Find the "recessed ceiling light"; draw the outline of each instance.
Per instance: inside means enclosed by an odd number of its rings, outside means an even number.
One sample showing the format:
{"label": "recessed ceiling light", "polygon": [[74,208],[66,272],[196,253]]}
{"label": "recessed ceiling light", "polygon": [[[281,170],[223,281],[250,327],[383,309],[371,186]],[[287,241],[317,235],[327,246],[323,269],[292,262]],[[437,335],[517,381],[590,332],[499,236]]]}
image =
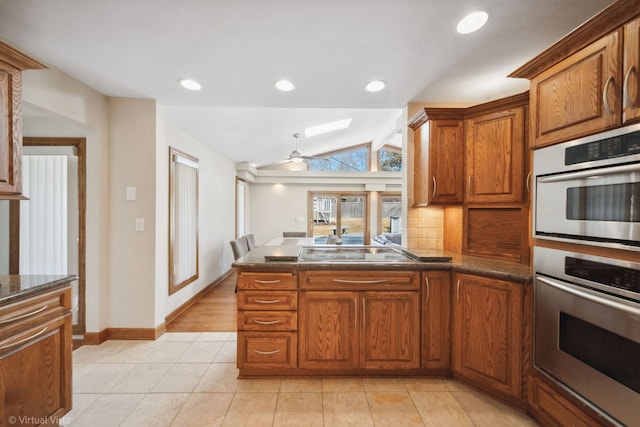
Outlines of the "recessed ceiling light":
{"label": "recessed ceiling light", "polygon": [[341,120],[327,123],[311,127],[305,128],[305,137],[310,137],[320,135],[331,132],[344,129],[349,127],[352,119],[350,118]]}
{"label": "recessed ceiling light", "polygon": [[287,92],[291,91],[295,88],[294,84],[291,81],[284,79],[275,82],[275,86],[278,90]]}
{"label": "recessed ceiling light", "polygon": [[488,13],[481,11],[477,11],[471,13],[467,15],[458,23],[457,28],[457,32],[461,34],[466,34],[471,33],[479,29],[484,26],[488,19]]}
{"label": "recessed ceiling light", "polygon": [[383,90],[386,86],[386,82],[382,80],[375,80],[370,82],[365,86],[365,90],[369,92],[378,92]]}
{"label": "recessed ceiling light", "polygon": [[187,89],[196,91],[201,89],[202,87],[199,83],[194,80],[190,79],[183,79],[181,80],[180,81],[180,85],[185,88]]}

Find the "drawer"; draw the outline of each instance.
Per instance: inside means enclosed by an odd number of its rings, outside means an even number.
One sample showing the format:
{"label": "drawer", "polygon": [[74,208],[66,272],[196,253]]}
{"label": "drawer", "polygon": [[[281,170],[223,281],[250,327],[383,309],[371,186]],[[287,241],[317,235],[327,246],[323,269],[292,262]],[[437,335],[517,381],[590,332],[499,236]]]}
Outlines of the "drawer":
{"label": "drawer", "polygon": [[238,311],[238,315],[237,326],[238,330],[271,331],[297,331],[297,312],[293,311]]}
{"label": "drawer", "polygon": [[0,308],[0,340],[3,340],[11,336],[31,328],[35,325],[42,323],[47,319],[54,317],[61,316],[63,313],[71,310],[71,286],[52,291],[14,302]]}
{"label": "drawer", "polygon": [[334,289],[345,290],[415,290],[419,289],[420,283],[420,275],[419,271],[381,270],[351,271],[321,270],[316,271],[304,271],[300,272],[300,288],[305,289],[328,290]]}
{"label": "drawer", "polygon": [[237,281],[238,289],[272,289],[276,290],[285,289],[297,289],[297,276],[292,273],[267,273],[261,272],[257,273],[251,272],[243,272],[238,275]]}
{"label": "drawer", "polygon": [[243,290],[238,292],[237,301],[239,311],[240,310],[254,310],[261,311],[266,310],[270,311],[287,310],[297,310],[297,291],[265,291]]}
{"label": "drawer", "polygon": [[295,368],[297,365],[297,334],[294,332],[239,332],[238,337],[238,368]]}

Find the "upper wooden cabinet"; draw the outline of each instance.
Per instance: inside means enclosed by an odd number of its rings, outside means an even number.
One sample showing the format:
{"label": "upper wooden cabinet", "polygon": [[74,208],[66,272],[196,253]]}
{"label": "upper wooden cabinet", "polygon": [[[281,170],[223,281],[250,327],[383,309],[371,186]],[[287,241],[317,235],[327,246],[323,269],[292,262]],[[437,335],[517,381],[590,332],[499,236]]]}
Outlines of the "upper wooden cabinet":
{"label": "upper wooden cabinet", "polygon": [[486,114],[471,118],[466,121],[466,203],[486,203],[519,202],[523,201],[525,137],[524,139],[525,107],[519,107]]}
{"label": "upper wooden cabinet", "polygon": [[22,71],[28,69],[41,69],[46,67],[0,41],[0,199],[22,199],[21,173],[22,155],[22,112],[21,105]]}
{"label": "upper wooden cabinet", "polygon": [[640,0],[618,0],[600,13],[514,72],[509,76],[530,79],[531,136],[533,147],[541,147],[589,135],[624,125],[640,119],[640,95],[639,91],[640,51]]}
{"label": "upper wooden cabinet", "polygon": [[435,109],[423,108],[409,121],[409,125],[414,131],[414,206],[461,204],[464,196],[464,165],[463,161],[464,151],[464,140],[463,109]]}

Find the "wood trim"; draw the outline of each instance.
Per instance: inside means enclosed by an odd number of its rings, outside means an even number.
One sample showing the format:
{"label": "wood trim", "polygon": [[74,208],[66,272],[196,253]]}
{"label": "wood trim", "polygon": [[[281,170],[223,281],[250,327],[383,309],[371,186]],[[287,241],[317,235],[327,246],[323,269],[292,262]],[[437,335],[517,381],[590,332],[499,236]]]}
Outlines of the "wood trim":
{"label": "wood trim", "polygon": [[207,293],[214,288],[219,285],[232,274],[237,270],[235,268],[231,268],[222,275],[186,301],[174,310],[165,316],[165,324],[168,325],[172,323],[178,317],[188,309]]}
{"label": "wood trim", "polygon": [[22,70],[33,69],[45,69],[49,68],[42,63],[28,56],[4,42],[0,41],[0,61],[8,63],[22,71]]}
{"label": "wood trim", "polygon": [[466,109],[462,108],[422,108],[408,121],[407,125],[415,131],[416,130],[429,120],[463,120],[464,118]]}
{"label": "wood trim", "polygon": [[640,7],[640,0],[618,0],[583,24],[540,54],[507,76],[510,77],[531,79],[558,62],[601,38],[635,18]]}
{"label": "wood trim", "polygon": [[525,107],[529,105],[529,92],[527,91],[522,93],[481,104],[470,107],[464,110],[464,118],[466,119],[484,115],[487,114],[499,112],[514,108]]}
{"label": "wood trim", "polygon": [[99,345],[107,340],[108,332],[107,328],[101,331],[97,332],[88,332],[84,334],[84,345]]}
{"label": "wood trim", "polygon": [[85,333],[84,338],[84,345],[99,345],[108,340],[154,340],[160,337],[166,330],[166,325],[164,322],[154,328],[107,328],[97,333]]}
{"label": "wood trim", "polygon": [[19,201],[11,200],[9,203],[9,274],[19,274],[20,254],[20,205]]}

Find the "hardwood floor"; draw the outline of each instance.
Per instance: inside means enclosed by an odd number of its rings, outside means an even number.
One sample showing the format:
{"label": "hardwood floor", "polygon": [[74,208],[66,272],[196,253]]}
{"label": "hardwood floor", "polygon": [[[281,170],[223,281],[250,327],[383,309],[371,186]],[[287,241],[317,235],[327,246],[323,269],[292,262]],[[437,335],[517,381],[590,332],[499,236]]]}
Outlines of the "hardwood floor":
{"label": "hardwood floor", "polygon": [[237,324],[236,297],[235,289],[236,283],[236,275],[234,272],[221,283],[206,294],[188,309],[167,326],[167,332],[235,332]]}

